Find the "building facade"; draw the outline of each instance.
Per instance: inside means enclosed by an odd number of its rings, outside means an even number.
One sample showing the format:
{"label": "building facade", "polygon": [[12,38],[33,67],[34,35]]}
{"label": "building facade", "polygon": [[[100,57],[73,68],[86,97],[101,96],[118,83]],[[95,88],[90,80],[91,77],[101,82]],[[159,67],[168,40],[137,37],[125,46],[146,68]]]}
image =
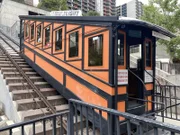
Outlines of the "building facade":
{"label": "building facade", "polygon": [[97,7],[96,9],[96,0],[67,0],[67,4],[69,9],[76,10],[82,10],[83,13],[86,13],[91,10],[94,11],[96,11]]}
{"label": "building facade", "polygon": [[[109,16],[116,15],[116,0],[67,0],[67,5],[70,10],[82,10],[83,13],[88,13],[90,11],[97,11],[101,16],[105,15],[103,16]],[[30,3],[33,3],[33,5],[38,5],[37,3],[41,0],[24,0],[27,1]]]}
{"label": "building facade", "polygon": [[106,16],[112,16],[116,15],[116,1],[114,0],[103,0],[103,13],[104,11],[103,15]]}
{"label": "building facade", "polygon": [[137,19],[141,17],[143,13],[143,3],[137,0],[133,0],[129,2],[122,5],[116,7],[116,15],[121,16],[128,17],[137,18]]}
{"label": "building facade", "polygon": [[76,9],[81,9],[83,13],[87,13],[89,11],[97,11],[101,16],[105,15],[103,16],[111,16],[116,14],[115,5],[116,5],[116,1],[114,0],[67,0],[68,5],[69,9],[78,10]]}
{"label": "building facade", "polygon": [[[97,11],[101,16],[105,15],[103,16],[111,16],[116,15],[116,0],[67,0],[67,5],[70,10],[82,10],[82,13],[88,13],[90,11]],[[40,2],[42,1],[40,0],[24,0],[24,3],[28,5],[34,6],[36,7],[39,3]],[[17,0],[13,0],[15,1]]]}

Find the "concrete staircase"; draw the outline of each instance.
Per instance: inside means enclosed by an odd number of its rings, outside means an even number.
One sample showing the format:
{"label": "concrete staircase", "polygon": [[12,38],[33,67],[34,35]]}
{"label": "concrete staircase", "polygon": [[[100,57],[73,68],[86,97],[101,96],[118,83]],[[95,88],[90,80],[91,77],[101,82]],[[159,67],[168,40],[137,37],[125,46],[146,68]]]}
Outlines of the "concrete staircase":
{"label": "concrete staircase", "polygon": [[[6,122],[2,122],[2,125],[7,126],[7,124],[13,124],[15,123],[12,121],[18,122],[25,121],[33,119],[47,115],[52,113],[47,109],[47,108],[44,103],[40,100],[38,96],[32,89],[13,65],[5,55],[4,56],[2,52],[0,52],[0,69],[1,77],[0,79],[3,79],[4,84],[9,92],[9,95],[11,99],[11,101],[7,101],[12,103],[14,108],[14,112],[12,110],[12,113],[14,113],[14,118],[13,117],[11,121]],[[57,112],[68,110],[68,107],[67,100],[56,92],[57,91],[53,88],[26,63],[20,56],[14,54],[13,58],[28,76],[40,90],[50,103],[55,107]],[[43,127],[42,123],[37,123],[36,128],[36,134],[39,135],[43,134]],[[52,133],[52,127],[49,121],[46,124],[46,134],[49,135]],[[28,135],[32,135],[32,126],[26,126],[25,130]],[[2,133],[5,135],[6,133],[7,132]]]}

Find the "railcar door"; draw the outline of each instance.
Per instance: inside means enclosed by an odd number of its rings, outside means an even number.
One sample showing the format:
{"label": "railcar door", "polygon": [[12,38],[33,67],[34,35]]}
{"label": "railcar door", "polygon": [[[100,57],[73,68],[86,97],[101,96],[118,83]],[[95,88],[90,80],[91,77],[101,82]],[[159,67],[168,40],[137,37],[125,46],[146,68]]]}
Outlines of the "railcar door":
{"label": "railcar door", "polygon": [[[152,86],[153,82],[152,77],[148,75],[148,73],[152,74],[153,70],[152,61],[152,42],[151,38],[146,38],[146,37],[142,35],[142,29],[138,28],[131,28],[133,29],[125,30],[119,30],[118,33],[118,42],[117,40],[118,48],[118,74],[117,78],[118,84],[118,95],[120,94],[119,93],[128,95],[128,98],[126,102],[126,110],[127,112],[139,115],[144,114],[147,108],[147,102],[144,100],[151,100],[152,97],[146,97],[147,93],[146,88],[149,88],[149,90],[152,90]],[[149,109],[147,110],[151,110],[152,105],[148,105]],[[120,108],[117,109],[120,110]]]}
{"label": "railcar door", "polygon": [[139,115],[143,114],[145,111],[145,102],[143,101],[144,99],[144,83],[143,79],[144,71],[144,57],[142,49],[143,49],[144,41],[142,33],[142,30],[137,28],[132,27],[127,30],[127,54],[128,54],[127,58],[128,78],[128,87],[127,91],[128,95],[127,108],[127,112]]}

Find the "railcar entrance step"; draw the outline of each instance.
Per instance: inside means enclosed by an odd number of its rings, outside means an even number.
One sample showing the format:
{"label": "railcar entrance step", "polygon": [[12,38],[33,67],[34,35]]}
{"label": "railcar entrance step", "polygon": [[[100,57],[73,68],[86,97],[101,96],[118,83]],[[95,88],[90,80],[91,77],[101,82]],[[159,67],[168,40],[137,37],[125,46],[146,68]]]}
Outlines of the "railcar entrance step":
{"label": "railcar entrance step", "polygon": [[[133,114],[138,115],[142,115],[145,111],[145,104],[141,104],[136,102],[137,101],[131,101],[131,103],[128,103],[128,107],[127,112]],[[128,100],[128,102],[129,102],[129,101]]]}

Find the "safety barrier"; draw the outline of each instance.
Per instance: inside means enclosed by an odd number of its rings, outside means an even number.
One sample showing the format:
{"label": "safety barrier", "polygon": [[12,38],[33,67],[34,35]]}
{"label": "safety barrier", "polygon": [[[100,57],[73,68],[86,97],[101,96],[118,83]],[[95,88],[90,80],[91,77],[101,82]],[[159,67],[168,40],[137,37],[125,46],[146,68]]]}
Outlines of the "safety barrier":
{"label": "safety barrier", "polygon": [[163,115],[159,113],[156,115],[163,117],[176,120],[180,121],[180,86],[166,85],[162,85],[164,86],[159,87],[161,86],[156,86],[155,92],[156,94],[156,98],[157,96],[156,101],[162,100],[161,101],[166,104],[166,108],[164,112],[164,116],[161,116]]}
{"label": "safety barrier", "polygon": [[[90,104],[80,101],[72,99],[70,100],[69,101],[69,106],[70,110],[52,115],[47,116],[33,120],[19,123],[9,126],[0,129],[0,134],[4,132],[9,132],[10,135],[12,135],[14,129],[20,129],[20,133],[19,134],[23,135],[25,134],[25,130],[28,125],[32,127],[32,134],[36,135],[37,126],[36,128],[37,123],[41,123],[42,125],[42,131],[45,135],[46,133],[46,124],[51,121],[52,133],[54,135],[59,135],[66,134],[71,135],[78,134],[85,135],[96,134],[105,135],[103,134],[110,135],[119,135],[123,133],[125,133],[129,135],[133,132],[137,132],[135,134],[142,135],[145,133],[159,135],[157,134],[168,133],[174,134],[176,133],[180,134],[180,127],[160,122],[147,118],[141,116],[137,116],[132,114],[121,112],[115,110],[94,105]],[[67,133],[64,132],[64,128],[65,128],[63,124],[65,120],[68,122]],[[80,123],[80,126],[77,124]],[[80,121],[79,119],[80,116]]]}

